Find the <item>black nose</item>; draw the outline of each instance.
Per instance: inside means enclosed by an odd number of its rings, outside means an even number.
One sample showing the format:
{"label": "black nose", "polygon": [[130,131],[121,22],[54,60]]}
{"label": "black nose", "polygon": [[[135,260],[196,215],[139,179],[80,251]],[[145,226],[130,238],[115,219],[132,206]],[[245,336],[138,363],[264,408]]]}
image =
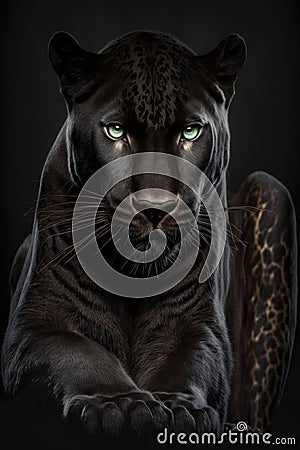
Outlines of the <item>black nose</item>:
{"label": "black nose", "polygon": [[132,200],[134,208],[138,211],[142,211],[147,218],[153,225],[155,228],[160,223],[165,216],[175,210],[179,199],[171,198],[163,198],[159,199],[145,198],[138,198],[133,195]]}

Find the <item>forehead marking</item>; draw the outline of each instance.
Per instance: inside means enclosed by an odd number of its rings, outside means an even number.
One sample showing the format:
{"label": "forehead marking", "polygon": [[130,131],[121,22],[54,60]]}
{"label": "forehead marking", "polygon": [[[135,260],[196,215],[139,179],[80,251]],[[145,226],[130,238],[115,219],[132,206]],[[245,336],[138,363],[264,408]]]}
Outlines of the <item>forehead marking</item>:
{"label": "forehead marking", "polygon": [[142,42],[131,42],[121,45],[118,50],[115,62],[124,84],[122,106],[125,111],[133,112],[138,121],[150,128],[160,129],[166,127],[175,120],[176,108],[176,99],[186,100],[187,96],[186,89],[186,83],[189,77],[193,58],[193,53],[183,46],[164,37],[164,39],[146,43]]}

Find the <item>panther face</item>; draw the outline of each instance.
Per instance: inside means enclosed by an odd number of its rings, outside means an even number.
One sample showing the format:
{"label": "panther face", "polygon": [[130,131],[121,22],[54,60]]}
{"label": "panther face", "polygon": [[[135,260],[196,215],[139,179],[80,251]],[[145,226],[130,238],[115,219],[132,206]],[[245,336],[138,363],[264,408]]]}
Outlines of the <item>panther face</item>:
{"label": "panther face", "polygon": [[[238,71],[245,59],[245,43],[238,35],[231,35],[222,41],[216,49],[204,56],[198,56],[175,38],[161,33],[141,31],[130,33],[110,43],[98,55],[83,50],[69,34],[60,32],[54,35],[49,46],[50,59],[60,79],[61,89],[68,108],[68,149],[70,177],[80,187],[99,168],[117,158],[130,154],[150,151],[168,153],[186,159],[201,169],[219,190],[228,163],[229,149],[229,136],[227,116],[229,104],[234,93],[234,85]],[[174,220],[168,213],[160,211],[159,206],[163,204],[170,213],[179,206],[177,202],[169,196],[168,191],[184,200],[196,216],[199,212],[199,202],[188,188],[173,178],[144,174],[129,177],[123,182],[116,185],[107,195],[106,204],[109,211],[113,212],[117,206],[127,195],[149,187],[161,188],[165,192],[161,197],[148,195],[133,197],[131,208],[145,208],[134,219],[131,225],[132,240],[138,243],[146,243],[149,232],[154,228],[161,228],[170,239],[170,249],[178,243],[178,231]],[[129,170],[124,166],[124,174]]]}

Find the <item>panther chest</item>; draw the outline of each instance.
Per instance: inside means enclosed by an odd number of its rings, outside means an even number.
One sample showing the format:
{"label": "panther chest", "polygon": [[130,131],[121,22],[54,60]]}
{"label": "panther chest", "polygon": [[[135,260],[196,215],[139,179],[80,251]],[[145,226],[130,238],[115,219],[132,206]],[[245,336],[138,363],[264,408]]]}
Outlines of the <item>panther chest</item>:
{"label": "panther chest", "polygon": [[78,311],[76,317],[80,333],[92,340],[97,342],[118,357],[123,366],[131,375],[136,382],[143,384],[168,364],[168,360],[176,354],[180,362],[180,355],[193,351],[201,340],[201,328],[199,324],[199,317],[203,316],[199,310],[199,301],[193,297],[188,301],[179,302],[174,299],[169,301],[166,305],[159,308],[148,308],[133,312],[124,305],[114,309],[102,307],[98,307],[98,312],[95,308],[92,310],[87,308],[80,312],[81,317],[78,322]]}

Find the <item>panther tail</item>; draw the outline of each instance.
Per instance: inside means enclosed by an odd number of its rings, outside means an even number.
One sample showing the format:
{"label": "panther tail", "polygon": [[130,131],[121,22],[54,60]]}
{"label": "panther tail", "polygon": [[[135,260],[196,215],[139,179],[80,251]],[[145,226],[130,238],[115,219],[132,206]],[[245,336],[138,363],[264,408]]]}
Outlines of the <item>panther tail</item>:
{"label": "panther tail", "polygon": [[280,400],[284,389],[288,373],[296,325],[297,269],[296,255],[297,251],[295,214],[292,201],[288,191],[281,183],[271,176],[261,171],[248,176],[234,200],[233,206],[248,205],[246,209],[234,212],[233,223],[240,231],[244,247],[238,250],[234,263],[232,284],[228,305],[228,321],[233,344],[235,363],[229,419],[234,422],[245,420],[251,427],[266,430],[270,424],[272,413]]}

